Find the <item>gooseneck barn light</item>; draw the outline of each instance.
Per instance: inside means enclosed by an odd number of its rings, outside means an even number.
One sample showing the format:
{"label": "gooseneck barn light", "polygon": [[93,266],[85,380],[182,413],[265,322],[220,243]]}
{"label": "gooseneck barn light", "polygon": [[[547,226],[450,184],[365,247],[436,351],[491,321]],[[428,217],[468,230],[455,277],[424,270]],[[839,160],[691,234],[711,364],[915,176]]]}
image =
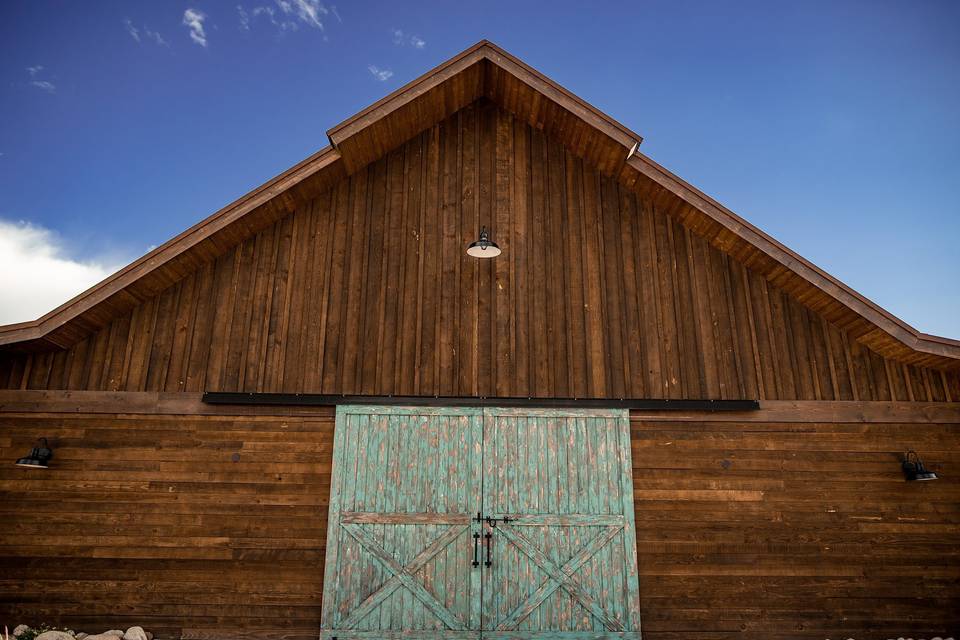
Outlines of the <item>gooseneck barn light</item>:
{"label": "gooseneck barn light", "polygon": [[501,254],[501,250],[497,244],[491,240],[485,226],[481,230],[480,235],[478,240],[471,243],[467,249],[467,254],[473,257],[480,258],[493,258]]}
{"label": "gooseneck barn light", "polygon": [[53,452],[49,446],[46,438],[41,438],[38,442],[39,446],[42,441],[42,446],[34,447],[28,456],[21,458],[16,461],[16,465],[22,467],[40,469],[44,469],[48,468],[48,460],[53,457]]}
{"label": "gooseneck barn light", "polygon": [[926,470],[919,456],[915,451],[911,450],[906,453],[902,466],[906,481],[925,481],[939,479],[935,472]]}

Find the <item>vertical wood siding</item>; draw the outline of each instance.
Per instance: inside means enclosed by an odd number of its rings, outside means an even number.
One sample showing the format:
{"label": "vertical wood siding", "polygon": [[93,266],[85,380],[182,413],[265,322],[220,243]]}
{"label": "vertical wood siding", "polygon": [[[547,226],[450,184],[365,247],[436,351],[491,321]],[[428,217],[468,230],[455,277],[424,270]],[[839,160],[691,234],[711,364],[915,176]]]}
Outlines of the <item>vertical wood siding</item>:
{"label": "vertical wood siding", "polygon": [[[0,387],[29,389],[274,391],[360,394],[949,401],[960,400],[959,374],[904,365],[867,349],[786,294],[678,223],[675,218],[564,150],[560,144],[487,102],[478,102],[428,130],[304,206],[68,350],[28,356],[0,355]],[[489,226],[505,254],[492,262],[468,258],[464,250],[482,224]]]}

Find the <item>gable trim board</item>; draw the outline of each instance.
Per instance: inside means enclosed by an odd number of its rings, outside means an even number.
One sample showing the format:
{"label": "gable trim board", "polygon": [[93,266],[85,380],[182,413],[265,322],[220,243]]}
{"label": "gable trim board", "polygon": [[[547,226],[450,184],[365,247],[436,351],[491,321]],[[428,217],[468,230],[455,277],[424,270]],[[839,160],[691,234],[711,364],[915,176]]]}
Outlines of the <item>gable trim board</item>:
{"label": "gable trim board", "polygon": [[328,131],[331,146],[321,150],[38,320],[0,327],[0,350],[26,352],[67,348],[120,315],[172,285],[197,268],[290,213],[295,208],[417,134],[479,98],[489,98],[521,120],[557,138],[569,150],[630,187],[662,202],[669,214],[716,247],[780,287],[871,350],[904,363],[947,370],[960,369],[960,341],[924,334],[887,312],[637,151],[642,138],[490,42],[482,41]]}

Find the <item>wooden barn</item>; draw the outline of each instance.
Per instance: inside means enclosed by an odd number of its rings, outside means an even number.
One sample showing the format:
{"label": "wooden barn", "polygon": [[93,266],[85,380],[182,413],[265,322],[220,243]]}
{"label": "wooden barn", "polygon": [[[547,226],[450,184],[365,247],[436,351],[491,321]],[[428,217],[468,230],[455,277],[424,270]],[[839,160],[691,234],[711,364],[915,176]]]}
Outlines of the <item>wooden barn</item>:
{"label": "wooden barn", "polygon": [[37,321],[0,327],[0,511],[0,623],[59,624],[76,629],[144,626],[162,637],[200,640],[634,638],[665,640],[934,637],[960,632],[960,342],[919,333],[637,151],[641,137],[485,40],[329,130],[330,145]]}

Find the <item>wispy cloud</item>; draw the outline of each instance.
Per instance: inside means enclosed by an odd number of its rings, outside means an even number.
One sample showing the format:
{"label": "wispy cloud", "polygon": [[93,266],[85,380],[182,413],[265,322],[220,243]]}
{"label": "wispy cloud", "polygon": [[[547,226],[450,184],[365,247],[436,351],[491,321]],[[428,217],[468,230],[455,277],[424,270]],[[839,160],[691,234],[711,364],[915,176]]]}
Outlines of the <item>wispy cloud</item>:
{"label": "wispy cloud", "polygon": [[[22,221],[18,222],[0,220],[0,324],[33,320],[55,308],[103,279],[121,266],[108,259],[98,259],[83,261],[70,257],[57,235],[48,229]],[[22,274],[31,274],[28,279]]]}
{"label": "wispy cloud", "polygon": [[56,92],[56,88],[54,84],[48,81],[35,81],[37,80],[31,82],[31,85],[52,94]]}
{"label": "wispy cloud", "polygon": [[272,6],[257,6],[252,8],[249,13],[240,6],[238,6],[241,22],[241,29],[249,30],[252,21],[261,18],[266,19],[271,25],[282,31],[294,31],[298,29],[298,24],[294,19],[284,18],[282,12],[280,12]]}
{"label": "wispy cloud", "polygon": [[147,38],[153,40],[157,45],[164,46],[169,46],[169,43],[158,33],[160,32],[155,32],[145,27],[144,32]]}
{"label": "wispy cloud", "polygon": [[31,78],[30,85],[40,89],[48,93],[53,94],[56,92],[56,86],[51,82],[39,77],[46,67],[39,65],[34,66],[26,67],[26,70]]}
{"label": "wispy cloud", "polygon": [[156,44],[162,46],[169,46],[169,43],[158,33],[144,26],[142,30],[136,27],[129,18],[124,18],[124,25],[126,30],[133,40],[139,43],[143,38]]}
{"label": "wispy cloud", "polygon": [[418,36],[406,33],[402,29],[394,28],[390,31],[395,45],[402,46],[409,45],[417,49],[423,49],[427,44],[425,40]]}
{"label": "wispy cloud", "polygon": [[282,9],[285,14],[294,14],[303,22],[315,28],[323,29],[323,24],[319,18],[328,14],[328,11],[322,3],[318,0],[276,0],[278,6]]}
{"label": "wispy cloud", "polygon": [[124,18],[124,25],[128,33],[136,42],[140,42],[139,30],[134,26],[129,18]]}
{"label": "wispy cloud", "polygon": [[335,7],[328,8],[318,0],[275,0],[275,5],[260,5],[247,9],[241,5],[237,6],[240,19],[240,28],[248,31],[258,18],[265,19],[274,27],[282,31],[295,31],[302,25],[312,28],[324,29],[324,19],[332,10],[335,17],[340,21]]}
{"label": "wispy cloud", "polygon": [[368,69],[375,79],[379,81],[383,82],[387,80],[393,76],[393,72],[388,69],[382,69],[375,65],[368,65]]}
{"label": "wispy cloud", "polygon": [[203,12],[189,7],[184,13],[182,22],[189,30],[190,37],[193,42],[203,47],[207,47],[207,40],[203,24],[206,16]]}

